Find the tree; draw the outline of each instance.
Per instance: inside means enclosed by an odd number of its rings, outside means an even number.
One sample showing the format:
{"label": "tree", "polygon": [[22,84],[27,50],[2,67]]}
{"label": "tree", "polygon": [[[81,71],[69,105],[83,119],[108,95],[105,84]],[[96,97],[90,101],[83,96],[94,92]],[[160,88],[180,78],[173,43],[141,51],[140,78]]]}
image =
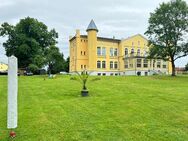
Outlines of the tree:
{"label": "tree", "polygon": [[46,63],[48,67],[48,73],[51,74],[51,73],[54,74],[59,72],[63,70],[64,68],[65,59],[64,61],[64,55],[59,52],[59,48],[58,48],[55,46],[50,46],[50,47],[46,49],[45,53],[46,59]]}
{"label": "tree", "polygon": [[70,57],[67,57],[67,58],[64,65],[64,71],[69,72],[69,67]]}
{"label": "tree", "polygon": [[31,64],[28,66],[29,71],[33,73],[34,73],[39,69],[37,65]]}
{"label": "tree", "polygon": [[56,38],[57,40],[58,36],[57,32],[53,29],[49,31],[47,26],[44,23],[40,22],[36,19],[28,17],[24,18],[26,19],[21,19],[18,24],[14,25],[11,25],[7,23],[6,22],[1,25],[0,30],[0,36],[5,36],[8,38],[5,43],[3,43],[4,49],[5,47],[6,55],[8,56],[15,55],[18,59],[18,64],[19,68],[25,68],[29,66],[30,64],[35,65],[40,68],[40,67],[44,65],[43,58],[44,60],[44,53],[45,49],[57,43]]}
{"label": "tree", "polygon": [[148,28],[145,34],[150,37],[149,38],[149,43],[152,47],[150,49],[149,54],[150,57],[157,58],[170,61],[172,65],[172,76],[175,76],[175,61],[180,58],[188,55],[188,43],[185,36],[188,32],[188,7],[185,1],[181,0],[172,0],[172,1],[165,3],[160,4],[159,8],[158,8],[152,13],[150,15]]}
{"label": "tree", "polygon": [[188,71],[188,62],[185,66],[185,70]]}

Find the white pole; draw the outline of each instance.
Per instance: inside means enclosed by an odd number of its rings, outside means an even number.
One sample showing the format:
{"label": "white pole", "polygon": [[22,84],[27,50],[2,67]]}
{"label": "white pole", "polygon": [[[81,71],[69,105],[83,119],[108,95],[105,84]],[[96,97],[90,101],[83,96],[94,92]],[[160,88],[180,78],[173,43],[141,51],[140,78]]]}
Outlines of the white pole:
{"label": "white pole", "polygon": [[17,99],[18,87],[17,70],[18,72],[17,58],[14,56],[12,56],[8,58],[8,108],[7,117],[8,115],[7,120],[7,127],[8,129],[12,129],[17,127]]}

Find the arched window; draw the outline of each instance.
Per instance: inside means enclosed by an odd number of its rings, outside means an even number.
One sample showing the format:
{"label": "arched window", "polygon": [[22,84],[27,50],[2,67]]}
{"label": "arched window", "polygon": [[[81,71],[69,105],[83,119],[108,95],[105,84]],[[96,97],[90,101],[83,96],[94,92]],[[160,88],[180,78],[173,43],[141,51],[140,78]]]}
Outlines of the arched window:
{"label": "arched window", "polygon": [[114,68],[117,69],[118,68],[118,64],[116,60],[114,63]]}
{"label": "arched window", "polygon": [[128,48],[125,48],[125,56],[128,56]]}
{"label": "arched window", "polygon": [[140,56],[140,49],[138,49],[137,52],[137,56]]}
{"label": "arched window", "polygon": [[110,69],[113,69],[113,61],[110,61]]}
{"label": "arched window", "polygon": [[102,68],[106,68],[106,61],[102,61]]}
{"label": "arched window", "polygon": [[97,68],[101,68],[101,61],[97,61]]}
{"label": "arched window", "polygon": [[131,52],[131,54],[134,54],[134,49],[132,47]]}

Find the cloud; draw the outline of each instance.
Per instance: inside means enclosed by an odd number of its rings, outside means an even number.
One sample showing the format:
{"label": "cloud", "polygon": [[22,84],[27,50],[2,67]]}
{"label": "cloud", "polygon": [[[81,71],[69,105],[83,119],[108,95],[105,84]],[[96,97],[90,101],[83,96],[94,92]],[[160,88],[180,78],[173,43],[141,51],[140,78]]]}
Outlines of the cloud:
{"label": "cloud", "polygon": [[[8,22],[12,24],[18,23],[20,19],[29,16],[35,18],[44,23],[49,27],[49,29],[55,28],[58,33],[59,33],[58,46],[63,53],[64,53],[66,57],[69,55],[69,44],[68,40],[70,35],[75,35],[75,30],[80,29],[82,34],[87,34],[85,31],[91,19],[94,19],[99,31],[98,36],[110,37],[114,36],[120,39],[139,33],[143,34],[147,28],[149,13],[154,11],[154,9],[161,3],[169,0],[143,0],[145,1],[137,0],[128,1],[126,0],[72,0],[52,0],[54,1],[46,0],[0,0],[0,10],[1,8],[0,17],[0,24],[4,22]],[[4,53],[5,55],[4,49],[0,46],[0,59],[5,58]],[[185,63],[180,62],[181,66]],[[2,43],[1,39],[0,43]]]}

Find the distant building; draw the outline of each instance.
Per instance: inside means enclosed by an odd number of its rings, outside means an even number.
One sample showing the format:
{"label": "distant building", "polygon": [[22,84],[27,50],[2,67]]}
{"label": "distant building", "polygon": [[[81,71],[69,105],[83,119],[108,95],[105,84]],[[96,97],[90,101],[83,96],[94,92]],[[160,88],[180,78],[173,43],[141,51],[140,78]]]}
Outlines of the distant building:
{"label": "distant building", "polygon": [[186,72],[186,71],[185,67],[176,67],[175,69],[177,74],[182,74]]}
{"label": "distant building", "polygon": [[98,37],[97,34],[98,30],[93,20],[92,20],[89,25],[87,29],[87,35],[80,35],[80,31],[76,29],[76,34],[74,37],[70,37],[69,41],[70,43],[70,73],[79,72],[85,69],[93,73],[91,75],[151,75],[155,73],[162,73],[167,74],[171,73],[171,63],[168,61],[164,61],[160,59],[152,60],[147,59],[147,52],[149,49],[148,44],[148,40],[143,36],[139,34],[133,36],[126,39],[121,40],[113,38]]}
{"label": "distant building", "polygon": [[4,72],[8,71],[8,65],[4,63],[0,62],[0,72]]}

